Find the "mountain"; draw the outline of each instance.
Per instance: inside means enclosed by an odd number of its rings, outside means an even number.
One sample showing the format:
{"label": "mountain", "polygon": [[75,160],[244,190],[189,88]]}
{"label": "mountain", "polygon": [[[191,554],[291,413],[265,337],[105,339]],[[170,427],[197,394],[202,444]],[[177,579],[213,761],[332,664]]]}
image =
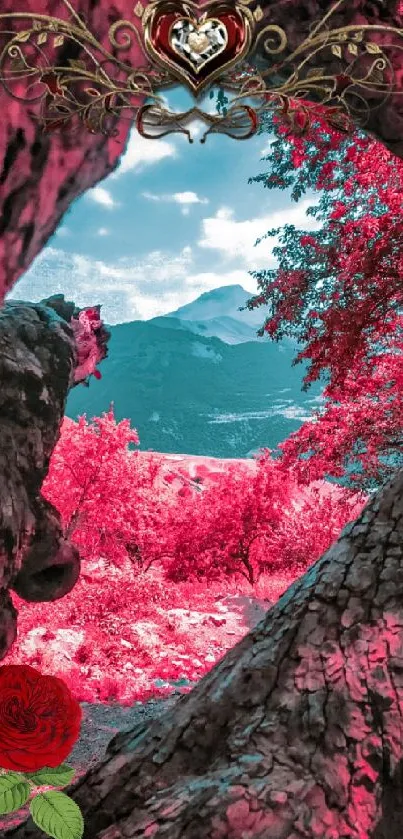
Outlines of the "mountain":
{"label": "mountain", "polygon": [[298,427],[317,405],[320,391],[314,385],[307,394],[301,392],[303,366],[291,367],[295,351],[292,346],[265,341],[251,341],[233,344],[226,343],[215,337],[196,336],[188,327],[189,322],[175,317],[166,317],[148,321],[136,321],[111,327],[110,355],[102,364],[102,377],[100,381],[92,380],[89,388],[77,387],[70,393],[66,412],[71,418],[84,413],[89,417],[100,415],[113,402],[117,419],[130,418],[140,437],[140,448],[169,453],[182,453],[223,458],[241,458],[249,456],[261,447],[273,448]]}
{"label": "mountain", "polygon": [[[267,338],[259,338],[256,333],[257,327],[253,327],[234,318],[223,316],[220,318],[212,318],[205,321],[178,319],[166,316],[162,316],[157,318],[153,319],[153,324],[165,327],[168,319],[171,323],[171,328],[179,328],[186,329],[196,335],[202,335],[206,337],[216,337],[225,343],[230,344],[234,344],[243,343],[249,341],[267,342]],[[263,321],[258,324],[261,326]]]}
{"label": "mountain", "polygon": [[[260,307],[256,310],[238,311],[253,294],[239,285],[224,286],[205,293],[194,301],[164,316],[155,318],[150,321],[158,325],[164,325],[166,318],[178,320],[183,327],[194,333],[208,337],[216,337],[228,344],[235,344],[250,341],[256,341],[261,342],[268,339],[258,337],[256,331],[265,321],[265,307]],[[182,328],[176,326],[172,328]]]}
{"label": "mountain", "polygon": [[247,291],[240,285],[231,285],[222,287],[203,293],[194,301],[179,308],[175,312],[168,313],[167,317],[173,317],[188,321],[195,321],[199,320],[203,321],[224,316],[228,316],[246,323],[249,325],[256,325],[256,329],[262,322],[262,309],[251,311],[247,310],[242,312],[238,311],[240,307],[245,305],[246,301],[252,296],[252,293]]}

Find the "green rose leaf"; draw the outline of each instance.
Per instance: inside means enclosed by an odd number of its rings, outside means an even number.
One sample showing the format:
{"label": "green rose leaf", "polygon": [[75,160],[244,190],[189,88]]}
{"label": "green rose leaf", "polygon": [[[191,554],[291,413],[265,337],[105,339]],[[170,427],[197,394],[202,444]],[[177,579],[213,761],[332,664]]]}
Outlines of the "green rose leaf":
{"label": "green rose leaf", "polygon": [[34,822],[38,827],[54,839],[82,839],[84,828],[84,822],[82,814],[78,805],[62,792],[54,791],[50,791],[45,793],[40,793],[33,798],[30,803],[30,812]]}
{"label": "green rose leaf", "polygon": [[5,775],[0,775],[0,814],[7,814],[20,809],[29,799],[30,791],[29,785],[20,774],[9,772]]}
{"label": "green rose leaf", "polygon": [[45,767],[33,773],[23,773],[27,778],[38,786],[50,785],[55,786],[64,786],[70,783],[75,773],[75,769],[63,763],[55,768],[51,768]]}

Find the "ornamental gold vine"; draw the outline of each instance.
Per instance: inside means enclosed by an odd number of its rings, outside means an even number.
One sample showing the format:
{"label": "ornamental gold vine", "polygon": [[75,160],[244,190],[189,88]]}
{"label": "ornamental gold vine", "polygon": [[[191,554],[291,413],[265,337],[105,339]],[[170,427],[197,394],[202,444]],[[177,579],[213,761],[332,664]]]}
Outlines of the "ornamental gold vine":
{"label": "ornamental gold vine", "polygon": [[[383,106],[390,96],[403,93],[397,87],[390,50],[403,51],[403,29],[380,24],[354,25],[331,28],[331,19],[349,0],[338,0],[321,20],[315,23],[299,45],[292,50],[285,30],[274,22],[264,25],[264,13],[254,0],[239,0],[235,7],[247,14],[252,28],[252,41],[248,55],[228,72],[225,65],[214,85],[235,94],[228,106],[215,115],[207,114],[198,106],[180,114],[170,112],[158,91],[178,83],[178,78],[151,57],[146,44],[146,19],[162,0],[144,6],[137,0],[131,19],[119,19],[109,26],[104,44],[94,35],[69,0],[61,0],[68,15],[65,19],[28,12],[0,13],[0,40],[5,41],[0,53],[0,83],[11,97],[36,108],[32,115],[39,120],[45,131],[84,124],[92,133],[117,134],[119,119],[136,120],[139,131],[149,138],[179,131],[192,138],[186,126],[194,118],[203,120],[208,126],[202,141],[211,133],[219,131],[243,140],[255,133],[263,113],[272,110],[279,111],[295,130],[306,131],[320,108],[325,108],[328,121],[340,130],[349,131],[356,125],[365,126],[372,111]],[[259,72],[249,64],[257,53],[266,60],[266,68]],[[59,51],[70,45],[80,57],[62,60]],[[133,48],[138,49],[141,65],[134,67],[127,56]],[[376,44],[376,35],[390,38],[391,43]],[[209,3],[200,9],[208,15]]]}

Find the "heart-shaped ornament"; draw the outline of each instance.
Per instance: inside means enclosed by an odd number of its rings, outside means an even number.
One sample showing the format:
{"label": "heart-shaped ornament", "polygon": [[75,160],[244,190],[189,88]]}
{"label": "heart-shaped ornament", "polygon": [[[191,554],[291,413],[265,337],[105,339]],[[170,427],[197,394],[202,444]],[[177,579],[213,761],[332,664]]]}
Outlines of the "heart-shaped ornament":
{"label": "heart-shaped ornament", "polygon": [[154,61],[190,87],[193,92],[198,94],[214,79],[243,59],[249,51],[252,40],[253,15],[246,9],[215,2],[199,6],[193,3],[183,3],[172,0],[158,0],[149,6],[143,19],[146,49]]}
{"label": "heart-shaped ornament", "polygon": [[170,38],[170,44],[176,54],[189,64],[194,73],[199,74],[202,69],[212,59],[223,53],[228,45],[228,35],[227,30],[222,21],[210,17],[206,22],[197,26],[189,19],[181,18],[171,27]]}

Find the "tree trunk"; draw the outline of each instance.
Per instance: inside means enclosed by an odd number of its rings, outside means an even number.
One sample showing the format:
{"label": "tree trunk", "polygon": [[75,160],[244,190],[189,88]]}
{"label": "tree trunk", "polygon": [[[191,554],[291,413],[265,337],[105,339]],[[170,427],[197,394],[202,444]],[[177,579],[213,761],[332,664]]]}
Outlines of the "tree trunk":
{"label": "tree trunk", "polygon": [[70,591],[78,578],[80,565],[77,551],[63,536],[59,513],[40,494],[41,485],[47,473],[50,457],[59,436],[68,391],[74,379],[77,355],[73,332],[69,325],[50,308],[22,303],[8,303],[0,311],[0,601],[0,660],[4,657],[16,635],[16,612],[6,589],[10,587],[28,601],[57,599]]}
{"label": "tree trunk", "polygon": [[[403,531],[403,471],[382,491],[375,495],[356,522],[347,526],[336,544],[291,588],[267,614],[263,621],[216,665],[189,695],[156,721],[117,735],[109,744],[106,758],[67,791],[82,808],[85,820],[85,839],[147,838],[160,839],[393,839],[401,839],[403,827],[403,578],[402,555]],[[37,829],[29,822],[5,834],[8,839],[37,839]]]}
{"label": "tree trunk", "polygon": [[[93,136],[86,127],[78,125],[72,130],[65,128],[46,135],[30,112],[35,113],[35,108],[12,99],[0,84],[0,111],[2,115],[0,122],[0,306],[6,292],[10,290],[45,245],[73,201],[114,170],[125,147],[131,123],[122,119],[117,137],[109,138],[99,134]],[[109,45],[108,30],[112,22],[110,3],[103,0],[75,0],[72,4],[76,12],[89,22],[91,29],[103,45]],[[0,13],[21,12],[52,15],[66,19],[66,8],[60,0],[0,0]],[[112,13],[115,19],[130,17],[134,3],[129,3],[125,0],[114,0]],[[67,41],[60,62],[80,58],[80,51]],[[133,48],[124,53],[126,59],[135,65],[143,62],[138,45],[133,43]],[[11,20],[0,20],[0,49],[6,44],[5,30],[16,29]]]}

